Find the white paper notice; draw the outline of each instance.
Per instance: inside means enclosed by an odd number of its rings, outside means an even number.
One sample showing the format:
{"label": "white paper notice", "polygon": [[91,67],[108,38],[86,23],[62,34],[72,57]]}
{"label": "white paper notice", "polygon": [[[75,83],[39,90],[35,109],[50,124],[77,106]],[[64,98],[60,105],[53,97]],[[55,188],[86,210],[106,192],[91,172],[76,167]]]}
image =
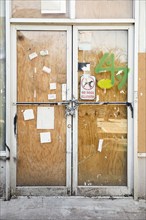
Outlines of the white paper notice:
{"label": "white paper notice", "polygon": [[33,109],[28,109],[23,112],[24,120],[30,120],[34,119],[34,116]]}
{"label": "white paper notice", "polygon": [[55,90],[56,88],[56,83],[50,83],[50,90]]}
{"label": "white paper notice", "polygon": [[89,43],[79,43],[79,50],[86,50],[84,51],[88,50],[86,51],[91,50],[91,44]]}
{"label": "white paper notice", "polygon": [[51,136],[50,132],[42,132],[44,133],[40,133],[40,142],[43,143],[50,143],[51,141]]}
{"label": "white paper notice", "polygon": [[50,0],[41,0],[41,12],[42,14],[55,13],[66,13],[66,0],[56,0],[58,1]]}
{"label": "white paper notice", "polygon": [[66,84],[62,84],[62,101],[65,101],[66,99]]}
{"label": "white paper notice", "polygon": [[44,66],[42,70],[47,73],[50,74],[51,72],[51,68]]}
{"label": "white paper notice", "polygon": [[48,94],[48,100],[55,100],[56,98],[56,94]]}
{"label": "white paper notice", "polygon": [[37,129],[54,129],[54,107],[38,107],[37,110]]}
{"label": "white paper notice", "polygon": [[99,139],[98,147],[98,151],[101,152],[102,151],[103,139]]}
{"label": "white paper notice", "polygon": [[31,60],[37,57],[38,56],[36,52],[29,54],[29,59]]}
{"label": "white paper notice", "polygon": [[48,51],[49,50],[42,50],[41,52],[40,50],[40,55],[43,56],[45,56],[49,54]]}

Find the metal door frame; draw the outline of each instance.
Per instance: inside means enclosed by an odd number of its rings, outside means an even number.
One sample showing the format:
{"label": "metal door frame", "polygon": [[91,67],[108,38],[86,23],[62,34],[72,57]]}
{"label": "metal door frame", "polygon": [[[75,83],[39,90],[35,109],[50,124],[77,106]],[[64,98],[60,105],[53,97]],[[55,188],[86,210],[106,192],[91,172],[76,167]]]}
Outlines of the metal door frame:
{"label": "metal door frame", "polygon": [[[72,192],[74,195],[95,196],[118,196],[129,195],[133,194],[134,183],[133,181],[134,175],[133,171],[134,163],[134,121],[132,117],[131,116],[131,112],[130,108],[127,108],[128,128],[128,146],[129,146],[127,150],[127,186],[78,186],[78,111],[76,108],[75,112],[75,116],[73,119],[73,175],[73,181],[72,186],[73,184]],[[118,26],[106,26],[102,25],[104,26],[74,26],[73,31],[73,60],[74,58],[73,65],[73,97],[76,101],[78,98],[78,71],[77,67],[78,53],[78,31],[85,30],[89,31],[96,30],[96,31],[100,30],[104,30],[108,31],[113,30],[123,30],[128,31],[128,66],[130,69],[131,74],[129,74],[128,79],[128,96],[127,101],[133,105],[134,99],[133,95],[134,91],[134,76],[133,72],[134,68],[133,61],[133,50],[134,52],[133,43],[133,38],[134,34],[132,25],[122,26],[124,25]]]}
{"label": "metal door frame", "polygon": [[[11,88],[11,123],[10,128],[11,132],[10,141],[11,139],[10,156],[10,191],[11,195],[38,195],[43,196],[66,195],[70,195],[71,193],[71,137],[71,115],[68,116],[66,120],[66,176],[66,186],[34,186],[30,187],[30,186],[21,187],[16,185],[16,178],[17,172],[16,174],[17,151],[17,139],[14,133],[14,125],[13,123],[15,115],[17,111],[17,105],[16,107],[17,99],[17,30],[32,31],[66,31],[67,33],[67,44],[66,48],[67,52],[66,62],[67,68],[67,100],[71,100],[72,86],[71,70],[72,64],[72,43],[71,45],[72,33],[71,26],[52,26],[38,25],[40,26],[34,25],[12,25],[11,28],[11,35],[12,33],[11,42],[11,74],[10,78],[11,84],[10,90]],[[67,104],[70,106],[71,104],[72,103]]]}

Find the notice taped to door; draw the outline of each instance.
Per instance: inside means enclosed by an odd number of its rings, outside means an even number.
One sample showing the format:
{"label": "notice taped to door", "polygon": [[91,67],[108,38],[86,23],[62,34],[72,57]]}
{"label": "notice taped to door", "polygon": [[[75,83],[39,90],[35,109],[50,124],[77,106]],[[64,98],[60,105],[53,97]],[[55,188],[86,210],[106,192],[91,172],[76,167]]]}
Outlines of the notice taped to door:
{"label": "notice taped to door", "polygon": [[96,81],[94,76],[91,76],[87,74],[85,74],[81,77],[80,90],[80,98],[83,100],[94,100],[95,98],[95,86],[96,82],[95,84]]}

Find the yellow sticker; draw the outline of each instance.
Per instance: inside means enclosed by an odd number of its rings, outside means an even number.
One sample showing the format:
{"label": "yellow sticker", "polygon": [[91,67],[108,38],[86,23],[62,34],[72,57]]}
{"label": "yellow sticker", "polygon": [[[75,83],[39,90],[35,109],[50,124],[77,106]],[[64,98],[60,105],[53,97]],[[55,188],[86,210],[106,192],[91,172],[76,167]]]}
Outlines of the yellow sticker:
{"label": "yellow sticker", "polygon": [[109,89],[113,87],[112,83],[110,79],[102,79],[98,81],[97,85],[102,89]]}

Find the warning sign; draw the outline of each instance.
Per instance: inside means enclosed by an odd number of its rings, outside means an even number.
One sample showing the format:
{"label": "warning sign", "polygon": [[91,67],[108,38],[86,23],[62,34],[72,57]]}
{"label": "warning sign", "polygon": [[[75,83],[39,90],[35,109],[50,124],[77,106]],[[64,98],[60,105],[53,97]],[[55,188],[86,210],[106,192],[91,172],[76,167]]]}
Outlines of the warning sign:
{"label": "warning sign", "polygon": [[83,100],[91,100],[95,99],[95,77],[93,76],[88,75],[84,74],[81,78],[81,82],[80,93],[80,98]]}

